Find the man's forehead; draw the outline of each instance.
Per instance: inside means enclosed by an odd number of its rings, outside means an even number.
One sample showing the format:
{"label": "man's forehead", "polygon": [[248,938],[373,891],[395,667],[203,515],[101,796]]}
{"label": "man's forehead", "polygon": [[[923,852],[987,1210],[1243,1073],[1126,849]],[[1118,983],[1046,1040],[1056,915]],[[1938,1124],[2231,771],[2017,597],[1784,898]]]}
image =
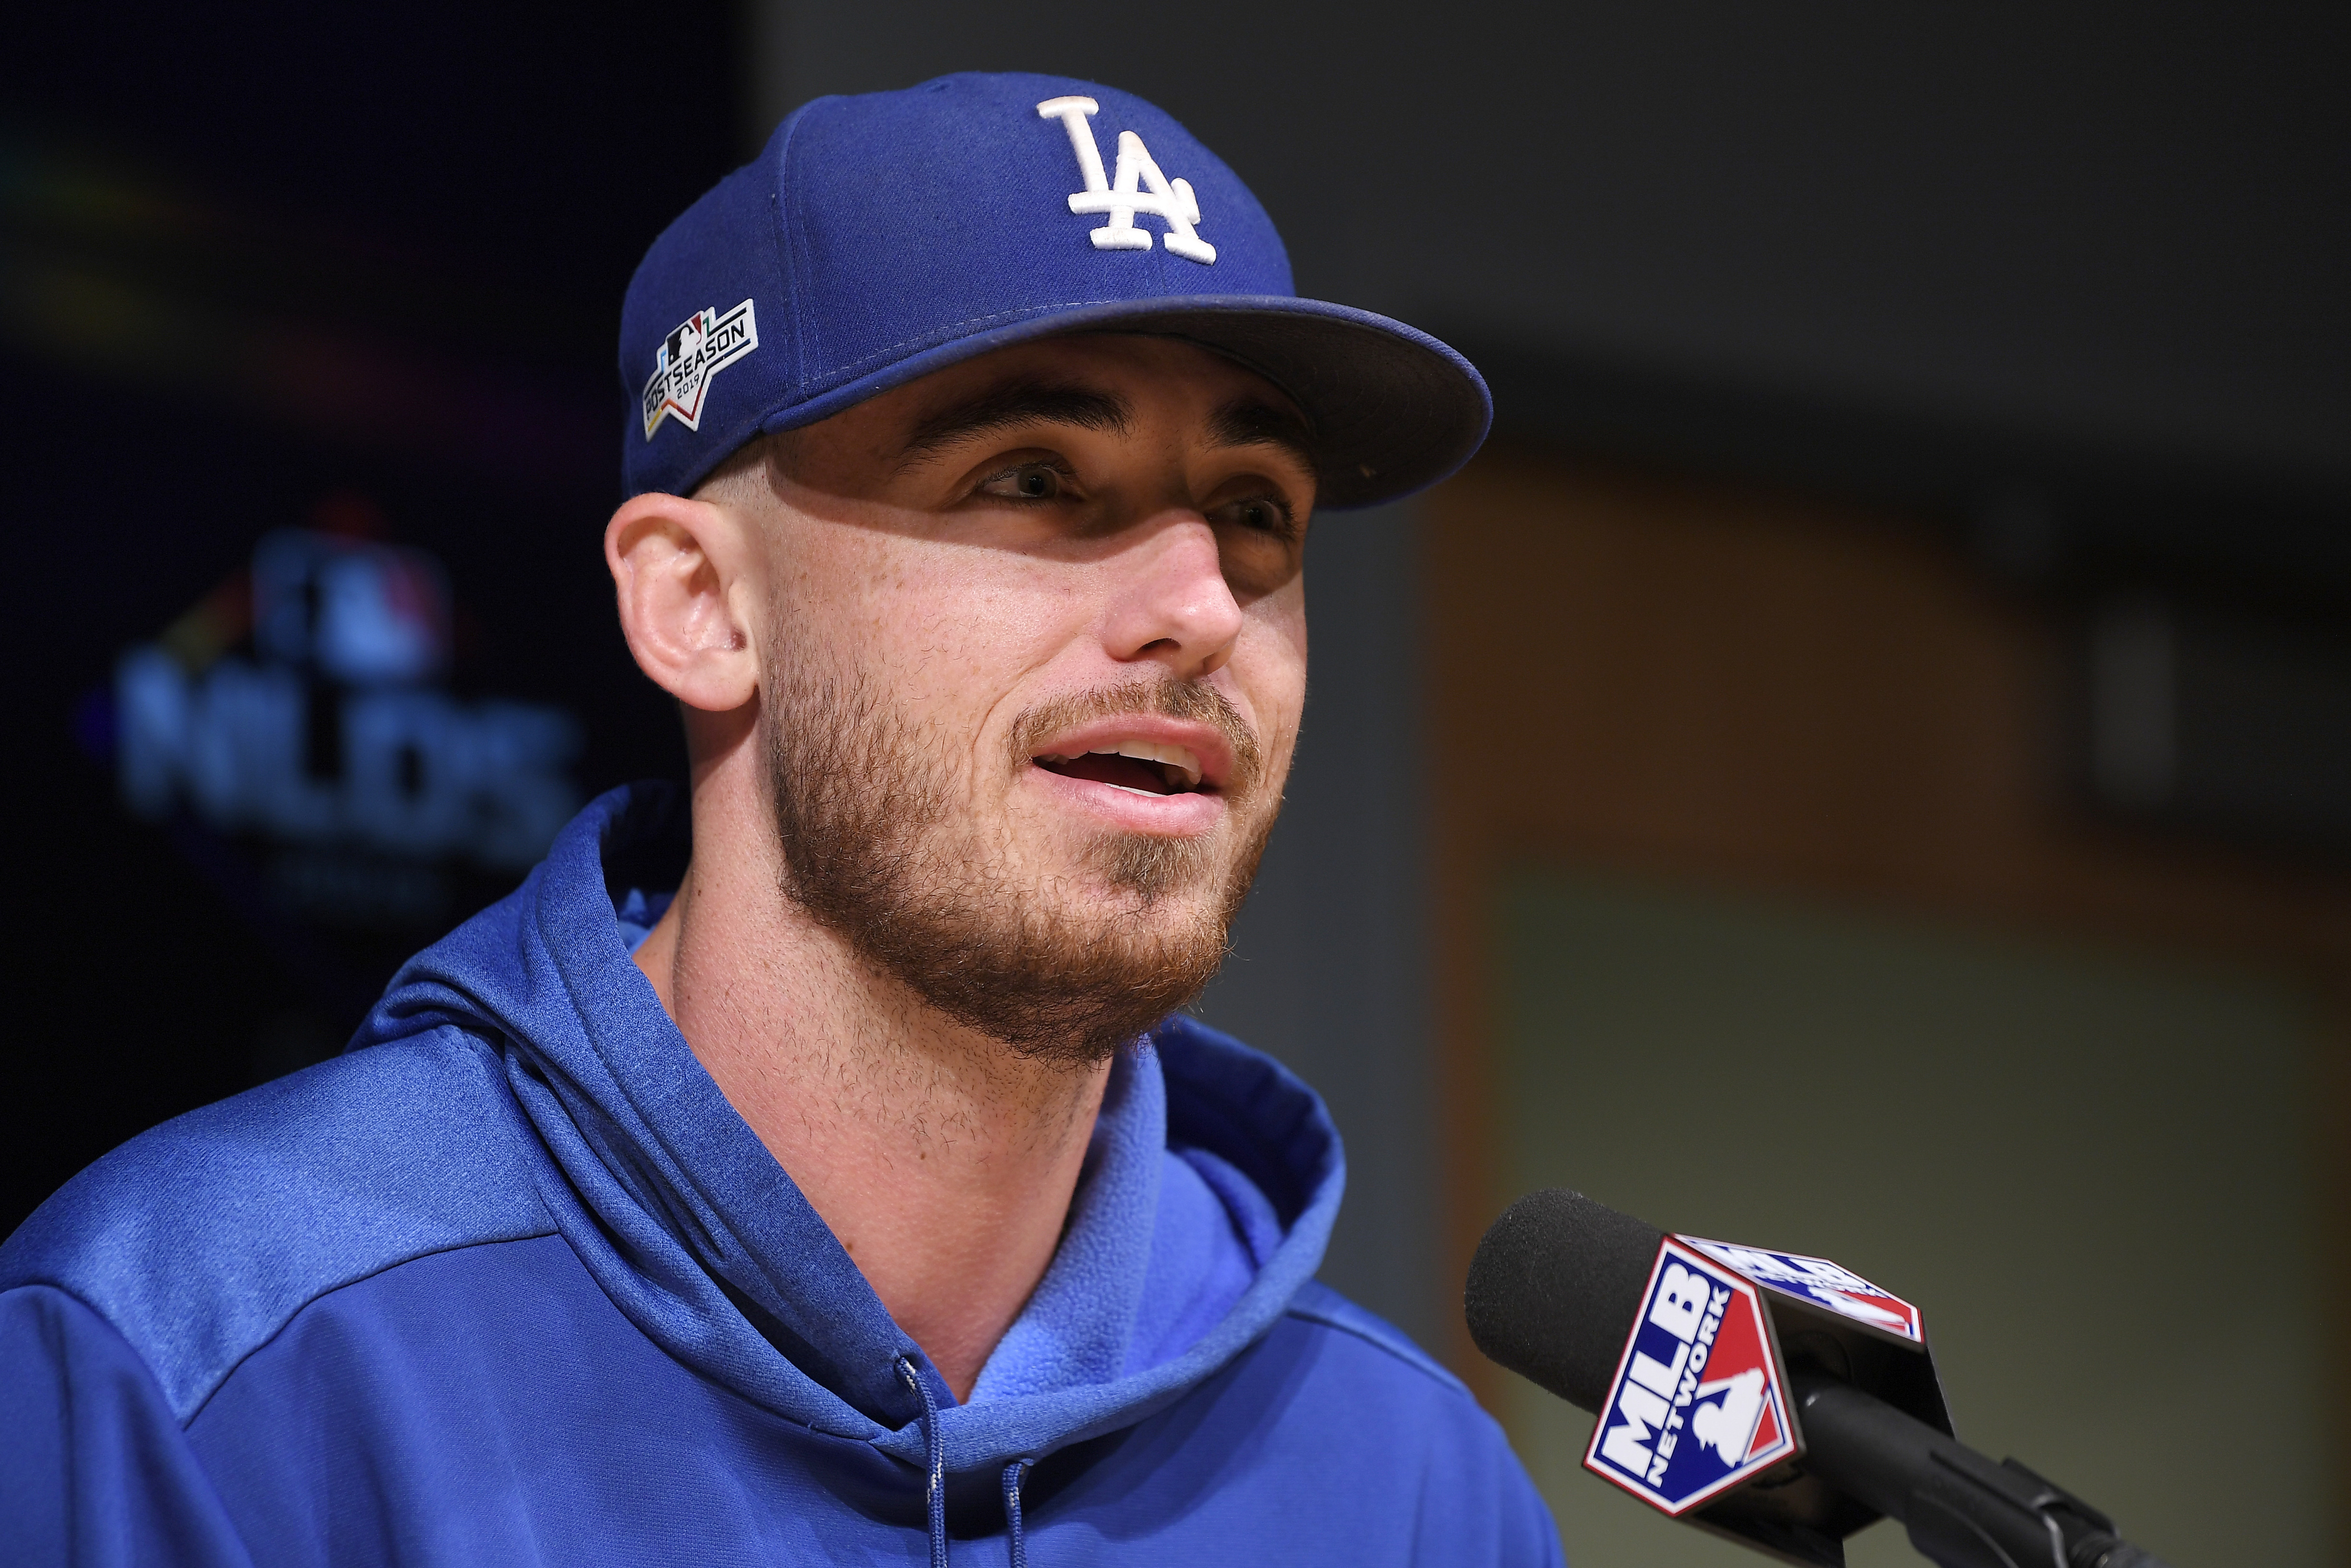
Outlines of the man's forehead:
{"label": "man's forehead", "polygon": [[1059,423],[1124,436],[1134,434],[1142,417],[1172,413],[1195,425],[1207,444],[1217,446],[1269,445],[1287,450],[1311,473],[1316,466],[1312,428],[1291,397],[1264,376],[1222,355],[1180,339],[1136,334],[1085,334],[1015,346],[932,374],[898,390],[882,413],[896,426],[904,462],[914,462],[948,445],[1026,424]]}

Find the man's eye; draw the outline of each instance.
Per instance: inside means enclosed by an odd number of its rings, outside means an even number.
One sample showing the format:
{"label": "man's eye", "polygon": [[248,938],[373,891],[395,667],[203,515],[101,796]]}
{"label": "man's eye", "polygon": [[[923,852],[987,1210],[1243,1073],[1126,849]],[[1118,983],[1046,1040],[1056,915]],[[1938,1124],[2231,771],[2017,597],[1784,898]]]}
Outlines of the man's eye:
{"label": "man's eye", "polygon": [[1223,509],[1235,524],[1250,530],[1285,537],[1294,531],[1292,516],[1289,508],[1274,498],[1262,497],[1248,498],[1230,503]]}
{"label": "man's eye", "polygon": [[985,481],[979,488],[983,494],[1011,498],[1040,500],[1056,498],[1062,493],[1064,476],[1054,465],[1035,461],[1007,469]]}

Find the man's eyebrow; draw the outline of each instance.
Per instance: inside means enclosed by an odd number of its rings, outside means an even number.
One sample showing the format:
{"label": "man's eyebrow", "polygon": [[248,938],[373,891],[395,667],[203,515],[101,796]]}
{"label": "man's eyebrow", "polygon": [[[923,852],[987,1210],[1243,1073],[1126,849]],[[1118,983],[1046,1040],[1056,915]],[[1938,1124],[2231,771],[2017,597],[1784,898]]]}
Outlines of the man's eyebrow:
{"label": "man's eyebrow", "polygon": [[1311,427],[1301,415],[1281,405],[1259,398],[1243,395],[1222,405],[1209,417],[1209,436],[1217,446],[1271,445],[1284,450],[1297,459],[1310,474],[1319,474],[1321,466]]}
{"label": "man's eyebrow", "polygon": [[956,441],[1029,424],[1058,423],[1124,435],[1131,430],[1132,410],[1124,398],[1083,385],[1017,382],[993,387],[928,414],[915,424],[898,457],[897,466],[903,470]]}

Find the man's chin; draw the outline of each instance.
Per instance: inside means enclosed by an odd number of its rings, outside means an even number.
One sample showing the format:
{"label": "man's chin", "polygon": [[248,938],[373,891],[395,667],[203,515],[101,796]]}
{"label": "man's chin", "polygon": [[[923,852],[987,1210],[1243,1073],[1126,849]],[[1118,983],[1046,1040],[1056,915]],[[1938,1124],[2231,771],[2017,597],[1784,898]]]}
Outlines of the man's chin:
{"label": "man's chin", "polygon": [[1188,905],[1195,916],[1224,903],[1238,903],[1226,892],[1233,877],[1232,854],[1222,834],[1180,838],[1142,833],[1103,834],[1091,846],[1086,860],[1087,877],[1123,917],[1131,919],[1138,910],[1163,911],[1179,918]]}

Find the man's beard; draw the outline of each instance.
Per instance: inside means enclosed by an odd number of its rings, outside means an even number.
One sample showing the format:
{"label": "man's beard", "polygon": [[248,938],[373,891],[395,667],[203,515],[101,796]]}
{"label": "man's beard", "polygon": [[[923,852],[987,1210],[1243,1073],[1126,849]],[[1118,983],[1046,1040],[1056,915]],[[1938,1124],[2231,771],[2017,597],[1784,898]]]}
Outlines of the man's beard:
{"label": "man's beard", "polygon": [[1013,724],[1005,767],[1016,777],[1050,737],[1090,718],[1150,713],[1215,725],[1235,753],[1224,823],[1200,839],[1176,839],[1103,829],[1084,850],[1078,871],[1113,891],[1111,904],[1066,894],[1067,876],[1012,863],[1008,821],[992,837],[984,820],[957,809],[964,790],[984,800],[995,779],[959,781],[946,750],[910,727],[866,681],[801,669],[773,681],[764,697],[768,779],[783,856],[785,892],[872,968],[902,983],[933,1009],[1025,1056],[1078,1065],[1098,1062],[1199,993],[1226,956],[1228,933],[1253,880],[1280,800],[1259,800],[1263,761],[1254,736],[1224,695],[1203,685],[1162,678],[1099,688],[1040,704]]}

